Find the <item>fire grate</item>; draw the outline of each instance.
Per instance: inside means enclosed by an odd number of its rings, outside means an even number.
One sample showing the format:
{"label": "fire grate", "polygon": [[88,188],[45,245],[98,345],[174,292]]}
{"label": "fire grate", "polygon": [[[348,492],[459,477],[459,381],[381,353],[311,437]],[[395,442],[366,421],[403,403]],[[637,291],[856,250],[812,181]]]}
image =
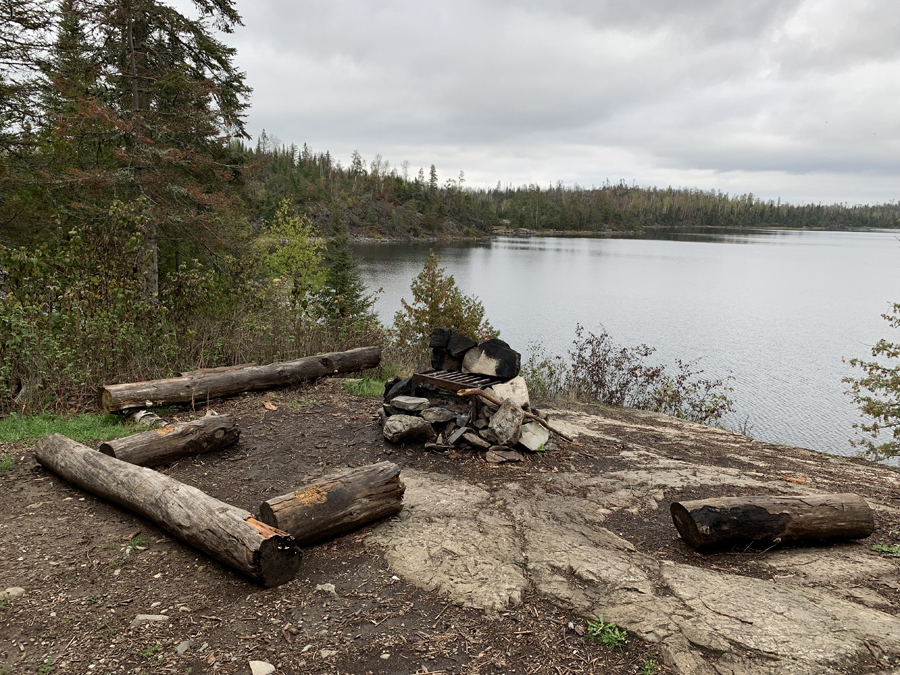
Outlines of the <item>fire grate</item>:
{"label": "fire grate", "polygon": [[430,384],[437,387],[456,391],[473,388],[483,388],[506,381],[504,378],[467,373],[463,373],[456,371],[436,370],[413,374],[411,381],[411,392],[414,396],[418,387],[423,384]]}

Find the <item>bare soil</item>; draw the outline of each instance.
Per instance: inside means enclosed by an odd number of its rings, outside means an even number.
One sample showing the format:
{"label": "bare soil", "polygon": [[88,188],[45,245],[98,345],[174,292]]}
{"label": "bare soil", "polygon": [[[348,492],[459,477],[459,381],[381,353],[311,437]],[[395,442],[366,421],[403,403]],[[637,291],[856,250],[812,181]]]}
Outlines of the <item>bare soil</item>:
{"label": "bare soil", "polygon": [[[657,659],[653,647],[632,636],[626,646],[614,650],[587,636],[588,621],[542,598],[526,594],[522,606],[494,615],[458,606],[391,573],[380,547],[367,539],[375,524],[352,534],[305,549],[301,576],[282,587],[264,589],[171,537],[160,528],[76,488],[37,465],[27,444],[0,445],[0,453],[16,456],[14,469],[0,474],[0,588],[23,587],[27,593],[0,604],[0,673],[155,673],[248,675],[251,660],[270,662],[282,673],[377,674],[448,673],[654,673],[650,664]],[[255,514],[261,502],[342,468],[390,460],[405,468],[456,476],[489,489],[511,482],[552,487],[547,474],[574,471],[596,475],[626,468],[619,452],[631,442],[649,446],[665,442],[665,434],[654,434],[651,419],[641,419],[648,430],[618,441],[584,437],[578,447],[558,440],[555,449],[516,464],[486,464],[482,453],[459,451],[440,454],[415,446],[394,446],[383,440],[376,414],[381,400],[350,395],[334,380],[215,402],[212,409],[236,416],[243,431],[238,446],[158,468],[164,473]],[[657,558],[749,576],[767,577],[766,567],[753,563],[766,553],[749,550],[701,556],[682,544],[668,514],[670,502],[735,493],[733,488],[704,486],[668,491],[657,512],[638,516],[615,512],[605,524],[613,532],[624,532],[639,551]],[[900,507],[900,494],[887,486],[841,478],[842,468],[856,462],[825,461],[817,470],[872,502]],[[880,511],[875,534],[865,543],[893,545],[900,541],[900,521]],[[783,459],[786,475],[795,475],[796,459],[810,460],[810,451],[754,444]],[[740,469],[742,459],[724,450],[718,458],[714,444],[704,449],[705,461]],[[170,620],[129,627],[137,614],[167,615]],[[878,585],[877,593],[900,607],[900,588]],[[166,413],[168,420],[185,420],[205,414],[201,409]],[[606,416],[633,419],[629,411],[603,411]],[[689,454],[672,447],[673,458],[691,461]]]}

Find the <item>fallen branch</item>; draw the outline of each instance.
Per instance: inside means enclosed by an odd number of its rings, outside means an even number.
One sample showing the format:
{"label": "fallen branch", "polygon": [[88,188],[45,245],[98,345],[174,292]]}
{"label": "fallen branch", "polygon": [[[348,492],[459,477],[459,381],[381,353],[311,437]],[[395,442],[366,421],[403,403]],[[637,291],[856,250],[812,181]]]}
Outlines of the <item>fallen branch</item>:
{"label": "fallen branch", "polygon": [[[457,396],[466,396],[468,397],[477,396],[481,397],[498,406],[503,406],[503,400],[490,394],[484,390],[475,388],[476,389],[464,389],[457,392]],[[524,412],[524,416],[537,422],[551,432],[558,435],[565,440],[576,445],[580,445],[577,441],[552,426],[547,422],[541,418],[528,412]]]}
{"label": "fallen branch", "polygon": [[34,450],[37,461],[66,480],[89,492],[132,511],[154,522],[182,540],[266,586],[277,586],[292,580],[298,572],[302,554],[291,535],[258,521],[248,512],[218,500],[197,489],[151,469],[136,466],[111,457],[58,434],[52,434],[41,439]]}

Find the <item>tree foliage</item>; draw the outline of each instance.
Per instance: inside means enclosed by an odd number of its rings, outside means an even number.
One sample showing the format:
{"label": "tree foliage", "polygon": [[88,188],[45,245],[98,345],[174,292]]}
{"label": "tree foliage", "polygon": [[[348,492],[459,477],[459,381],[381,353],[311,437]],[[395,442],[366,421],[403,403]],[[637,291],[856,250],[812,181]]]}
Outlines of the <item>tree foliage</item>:
{"label": "tree foliage", "polygon": [[[864,371],[861,377],[848,377],[843,380],[849,385],[848,394],[859,408],[862,416],[872,419],[868,422],[860,422],[853,424],[858,436],[850,441],[852,446],[862,449],[871,459],[882,459],[900,454],[900,361],[900,343],[882,339],[870,350],[874,360],[870,361],[854,358],[849,361],[850,365]],[[900,303],[893,303],[889,312],[882,315],[892,329],[900,329]]]}
{"label": "tree foliage", "polygon": [[485,317],[485,309],[477,297],[464,295],[457,286],[453,275],[447,275],[445,269],[439,266],[440,259],[431,251],[426,259],[423,269],[413,280],[411,286],[412,302],[401,299],[402,309],[395,314],[394,321],[395,338],[400,346],[423,350],[427,347],[428,337],[435,328],[450,328],[479,342],[499,336],[499,331],[495,330]]}
{"label": "tree foliage", "polygon": [[275,277],[275,283],[285,286],[290,305],[298,319],[304,319],[315,313],[312,304],[324,284],[323,253],[324,243],[317,238],[315,229],[306,217],[295,214],[289,200],[285,199],[281,204],[271,225],[266,232],[267,237],[264,241],[269,249],[264,257],[266,265]]}
{"label": "tree foliage", "polygon": [[333,229],[335,233],[324,259],[326,267],[322,295],[325,315],[328,321],[335,324],[371,324],[377,321],[372,309],[375,300],[374,295],[368,294],[357,263],[350,248],[346,221],[339,207],[334,207],[332,215]]}

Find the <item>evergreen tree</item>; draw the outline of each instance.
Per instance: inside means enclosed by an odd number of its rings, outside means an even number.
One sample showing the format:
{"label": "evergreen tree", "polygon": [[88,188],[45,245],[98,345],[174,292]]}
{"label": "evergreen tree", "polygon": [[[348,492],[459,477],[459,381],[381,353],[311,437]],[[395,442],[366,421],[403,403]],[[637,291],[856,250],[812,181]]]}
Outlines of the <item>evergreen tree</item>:
{"label": "evergreen tree", "polygon": [[332,224],[335,236],[325,257],[326,268],[323,296],[325,311],[329,321],[340,324],[355,323],[372,323],[376,320],[372,309],[375,299],[372,295],[366,293],[367,289],[362,279],[358,264],[349,247],[349,235],[346,218],[340,205],[332,205]]}

